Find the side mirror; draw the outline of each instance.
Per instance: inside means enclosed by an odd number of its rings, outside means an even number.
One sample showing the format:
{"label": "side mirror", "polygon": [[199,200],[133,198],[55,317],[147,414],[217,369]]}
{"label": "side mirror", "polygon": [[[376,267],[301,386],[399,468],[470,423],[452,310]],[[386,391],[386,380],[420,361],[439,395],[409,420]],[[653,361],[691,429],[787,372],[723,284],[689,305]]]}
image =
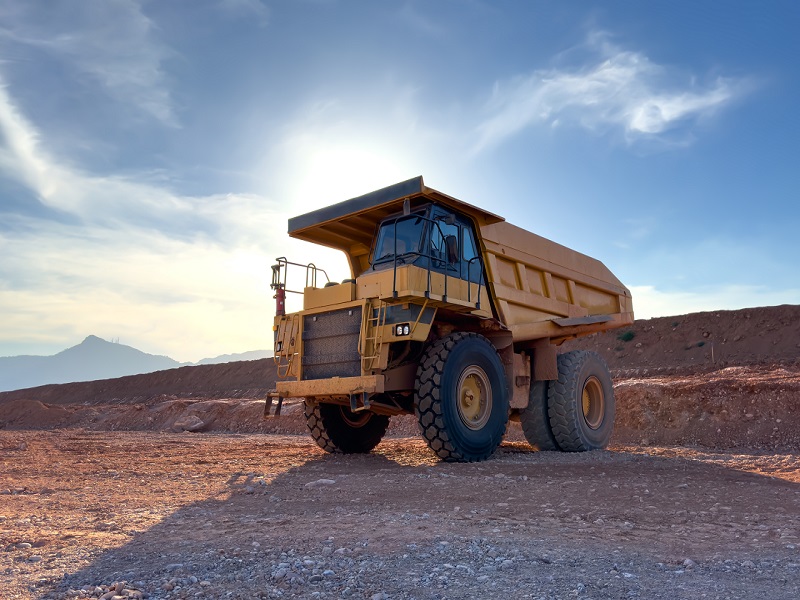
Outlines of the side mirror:
{"label": "side mirror", "polygon": [[457,264],[459,255],[458,248],[458,244],[456,236],[452,235],[446,235],[445,238],[445,245],[446,245],[448,264]]}

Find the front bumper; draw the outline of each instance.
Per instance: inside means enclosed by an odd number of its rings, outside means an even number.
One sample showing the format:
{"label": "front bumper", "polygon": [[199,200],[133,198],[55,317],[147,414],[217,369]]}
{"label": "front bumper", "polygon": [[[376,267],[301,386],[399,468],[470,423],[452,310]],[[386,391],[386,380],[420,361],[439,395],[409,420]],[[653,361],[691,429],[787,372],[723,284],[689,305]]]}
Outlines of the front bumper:
{"label": "front bumper", "polygon": [[276,386],[277,394],[281,397],[286,398],[303,397],[307,398],[340,396],[349,397],[356,395],[383,393],[384,389],[385,379],[383,375],[368,375],[370,376],[346,377],[334,377],[316,380],[290,381],[277,381]]}

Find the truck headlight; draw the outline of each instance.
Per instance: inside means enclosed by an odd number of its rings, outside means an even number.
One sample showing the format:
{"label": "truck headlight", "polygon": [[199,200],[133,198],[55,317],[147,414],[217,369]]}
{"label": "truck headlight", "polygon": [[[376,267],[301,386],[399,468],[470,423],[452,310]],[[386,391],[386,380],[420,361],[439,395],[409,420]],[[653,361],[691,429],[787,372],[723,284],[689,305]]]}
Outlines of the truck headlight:
{"label": "truck headlight", "polygon": [[407,323],[403,324],[397,324],[395,327],[395,336],[406,336],[410,334],[410,325]]}
{"label": "truck headlight", "polygon": [[275,348],[278,353],[282,351],[283,343],[282,341],[277,341]]}

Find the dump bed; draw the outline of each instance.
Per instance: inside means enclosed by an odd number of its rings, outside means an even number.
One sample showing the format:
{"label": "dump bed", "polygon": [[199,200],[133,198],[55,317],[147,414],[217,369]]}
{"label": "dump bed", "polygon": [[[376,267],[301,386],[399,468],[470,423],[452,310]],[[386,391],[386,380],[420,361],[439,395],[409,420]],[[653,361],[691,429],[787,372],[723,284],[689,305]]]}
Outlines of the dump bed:
{"label": "dump bed", "polygon": [[378,224],[391,215],[431,202],[445,206],[469,217],[475,228],[479,242],[494,314],[499,322],[511,330],[515,342],[548,338],[555,342],[572,337],[623,326],[634,322],[630,291],[599,261],[508,223],[501,217],[425,186],[421,176],[371,193],[291,219],[289,223],[289,234],[294,237],[342,250],[348,257],[353,277],[358,277],[368,269],[373,240]]}
{"label": "dump bed", "polygon": [[506,222],[499,222],[479,227],[489,285],[499,318],[512,332],[515,341],[530,340],[546,337],[556,340],[627,325],[633,322],[633,312],[630,292],[602,262]]}

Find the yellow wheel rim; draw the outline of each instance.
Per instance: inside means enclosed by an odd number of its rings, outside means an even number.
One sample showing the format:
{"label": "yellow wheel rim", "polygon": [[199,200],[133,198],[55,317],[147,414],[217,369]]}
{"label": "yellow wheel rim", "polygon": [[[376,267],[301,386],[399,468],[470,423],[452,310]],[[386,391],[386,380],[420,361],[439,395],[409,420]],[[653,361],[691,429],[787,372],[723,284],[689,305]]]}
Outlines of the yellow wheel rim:
{"label": "yellow wheel rim", "polygon": [[599,428],[603,423],[605,412],[605,397],[602,385],[598,377],[590,376],[584,384],[582,394],[582,402],[583,416],[586,423],[590,428],[595,430]]}
{"label": "yellow wheel rim", "polygon": [[486,423],[491,415],[492,395],[488,377],[484,370],[477,366],[473,365],[466,368],[459,378],[457,386],[457,407],[460,419],[469,429],[480,430]]}

